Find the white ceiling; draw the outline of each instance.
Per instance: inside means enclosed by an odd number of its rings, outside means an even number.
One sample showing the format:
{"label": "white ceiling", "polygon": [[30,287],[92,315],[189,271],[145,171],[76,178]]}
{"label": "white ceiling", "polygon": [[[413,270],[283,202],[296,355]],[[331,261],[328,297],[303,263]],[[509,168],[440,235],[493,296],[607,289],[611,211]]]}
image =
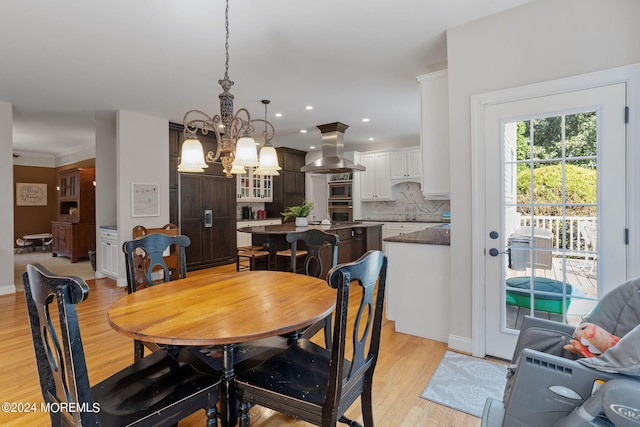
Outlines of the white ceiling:
{"label": "white ceiling", "polygon": [[[446,29],[528,2],[524,0],[232,0],[230,6],[230,49],[229,76],[235,83],[230,92],[235,95],[235,109],[246,107],[256,119],[265,117],[261,99],[270,99],[269,118],[277,129],[273,144],[308,150],[311,145],[321,146],[317,125],[337,121],[350,125],[345,135],[345,147],[361,149],[369,144],[402,145],[419,143],[419,98],[416,76],[446,66]],[[94,143],[94,119],[113,117],[117,109],[149,114],[181,123],[185,111],[198,108],[212,115],[219,113],[219,80],[224,74],[224,0],[51,0],[43,1],[3,0],[0,4],[0,100],[14,104],[14,151],[60,155]]]}

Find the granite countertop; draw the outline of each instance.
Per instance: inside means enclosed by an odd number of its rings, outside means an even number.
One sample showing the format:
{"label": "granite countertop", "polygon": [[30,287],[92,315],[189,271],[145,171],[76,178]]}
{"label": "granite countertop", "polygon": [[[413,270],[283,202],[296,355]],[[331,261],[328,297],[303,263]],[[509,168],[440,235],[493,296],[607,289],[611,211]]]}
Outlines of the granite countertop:
{"label": "granite countertop", "polygon": [[423,244],[450,245],[450,234],[451,230],[449,225],[445,226],[438,226],[419,231],[386,238],[382,241],[389,242]]}
{"label": "granite countertop", "polygon": [[267,218],[263,218],[243,219],[237,219],[237,222],[250,222],[270,220],[276,220],[281,221],[282,219],[282,217],[269,217]]}
{"label": "granite countertop", "polygon": [[372,223],[350,222],[345,221],[329,225],[311,224],[306,227],[296,227],[295,223],[291,222],[275,225],[244,227],[238,228],[238,231],[243,232],[257,234],[284,234],[296,231],[303,231],[306,229],[316,229],[324,231],[331,231],[343,229],[359,228],[376,227],[376,226],[380,227],[383,223]]}

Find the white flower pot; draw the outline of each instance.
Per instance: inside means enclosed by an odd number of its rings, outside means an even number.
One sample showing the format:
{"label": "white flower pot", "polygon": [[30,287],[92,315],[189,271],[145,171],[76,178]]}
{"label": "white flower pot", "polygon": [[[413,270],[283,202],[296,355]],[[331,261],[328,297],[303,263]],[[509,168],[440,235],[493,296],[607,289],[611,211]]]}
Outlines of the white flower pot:
{"label": "white flower pot", "polygon": [[308,225],[307,218],[308,217],[296,217],[295,219],[295,223],[297,227],[305,227]]}

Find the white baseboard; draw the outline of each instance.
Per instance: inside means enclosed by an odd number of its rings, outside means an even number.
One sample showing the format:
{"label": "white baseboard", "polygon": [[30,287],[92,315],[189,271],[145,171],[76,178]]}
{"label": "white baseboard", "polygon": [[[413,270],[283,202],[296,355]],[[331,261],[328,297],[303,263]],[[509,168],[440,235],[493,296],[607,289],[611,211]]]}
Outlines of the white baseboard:
{"label": "white baseboard", "polygon": [[126,278],[118,278],[116,282],[118,287],[127,287],[127,282]]}
{"label": "white baseboard", "polygon": [[14,284],[12,284],[8,285],[0,286],[0,295],[15,294],[16,292],[16,288]]}
{"label": "white baseboard", "polygon": [[473,348],[472,344],[474,342],[469,338],[454,335],[450,334],[448,337],[448,346],[450,349],[459,351],[465,353],[471,354]]}

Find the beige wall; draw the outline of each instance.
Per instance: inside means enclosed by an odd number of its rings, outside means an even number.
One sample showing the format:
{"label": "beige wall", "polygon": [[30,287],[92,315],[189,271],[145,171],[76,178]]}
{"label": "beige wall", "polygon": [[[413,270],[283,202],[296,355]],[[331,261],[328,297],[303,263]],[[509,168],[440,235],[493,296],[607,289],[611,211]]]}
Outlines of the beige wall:
{"label": "beige wall", "polygon": [[640,2],[636,0],[538,0],[519,7],[449,30],[447,36],[449,81],[451,170],[456,172],[451,175],[452,249],[451,290],[452,295],[451,334],[460,338],[471,339],[472,326],[472,197],[470,97],[473,95],[607,69],[640,62],[640,27],[636,22],[640,12]]}
{"label": "beige wall", "polygon": [[[14,244],[16,239],[24,235],[40,233],[51,232],[51,221],[58,221],[57,202],[57,172],[78,167],[91,168],[95,168],[95,159],[89,159],[75,163],[66,165],[56,168],[21,166],[13,165],[14,198],[13,202],[14,210]],[[16,206],[15,195],[15,183],[47,183],[47,206]]]}

